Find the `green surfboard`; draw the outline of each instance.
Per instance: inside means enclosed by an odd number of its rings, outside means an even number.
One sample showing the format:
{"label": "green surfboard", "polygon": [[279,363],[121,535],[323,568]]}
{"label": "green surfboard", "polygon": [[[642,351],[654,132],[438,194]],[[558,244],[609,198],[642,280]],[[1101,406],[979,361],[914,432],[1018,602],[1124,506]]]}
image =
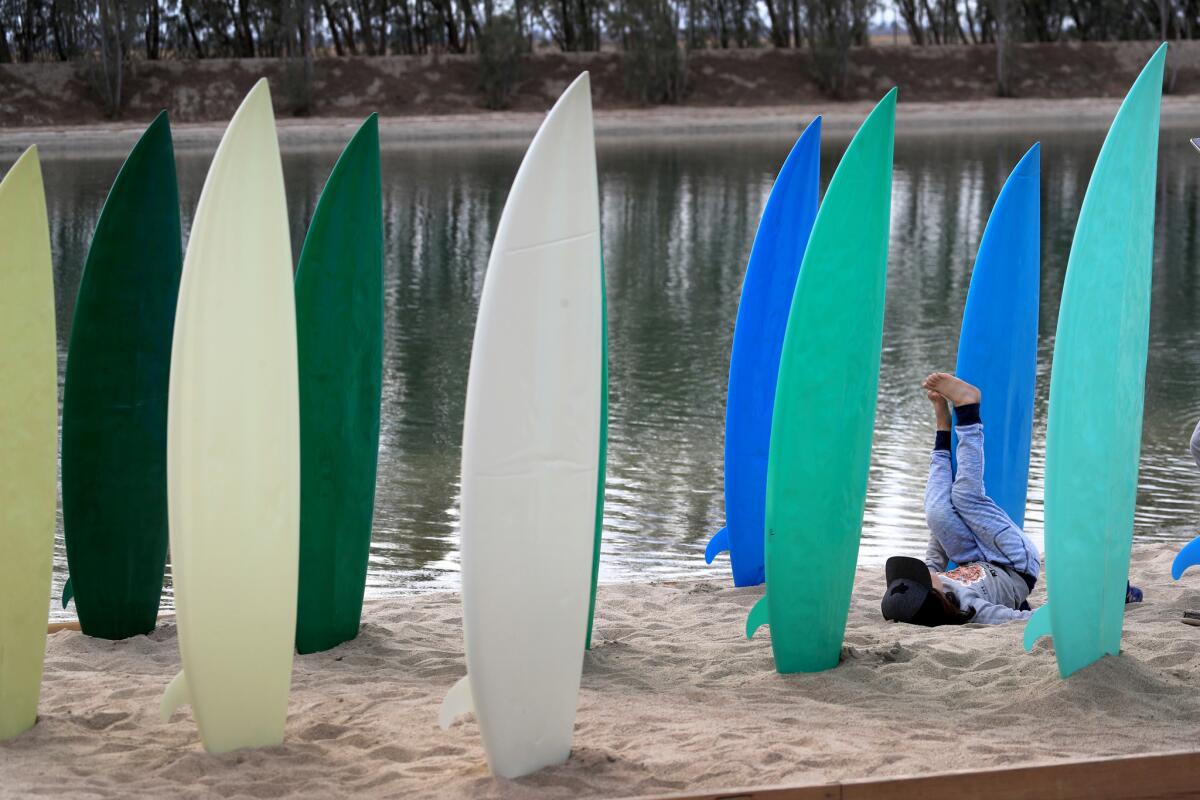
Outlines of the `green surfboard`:
{"label": "green surfboard", "polygon": [[603,262],[601,257],[601,306],[602,310],[601,323],[602,350],[599,461],[592,571],[591,576],[591,591],[585,645],[588,650],[591,646],[602,540],[604,503],[605,497],[608,413],[608,395],[607,308]]}
{"label": "green surfboard", "polygon": [[64,589],[63,606],[74,597],[82,631],[87,635],[114,640],[151,632],[156,624],[168,545],[166,465],[167,401],[174,319],[182,264],[180,214],[172,140],[166,111],[148,127],[119,172],[101,212],[88,254],[74,310],[65,377],[62,428],[62,494],[65,540],[70,576]]}
{"label": "green surfboard", "polygon": [[745,631],[750,638],[761,625],[769,624],[776,667],[780,673],[815,672],[838,665],[851,596],[864,510],[878,386],[886,280],[896,94],[893,88],[868,116],[848,146],[820,205],[793,295],[779,367],[767,471],[765,553],[767,592],[750,613]]}
{"label": "green surfboard", "polygon": [[1052,636],[1060,674],[1064,678],[1106,655],[1120,652],[1137,486],[1149,325],[1161,89],[1167,45],[1163,43],[1144,68],[1119,109],[1100,152],[1085,195],[1069,257],[1055,339],[1046,444],[1045,531],[1047,602],[1037,610],[1024,629],[1026,650],[1042,635]]}
{"label": "green surfboard", "polygon": [[371,539],[380,423],[383,334],[383,244],[380,158],[377,114],[367,118],[340,156],[319,199],[299,259],[295,282],[300,401],[300,445],[301,477],[300,552],[296,644],[299,653],[321,652],[358,636]]}

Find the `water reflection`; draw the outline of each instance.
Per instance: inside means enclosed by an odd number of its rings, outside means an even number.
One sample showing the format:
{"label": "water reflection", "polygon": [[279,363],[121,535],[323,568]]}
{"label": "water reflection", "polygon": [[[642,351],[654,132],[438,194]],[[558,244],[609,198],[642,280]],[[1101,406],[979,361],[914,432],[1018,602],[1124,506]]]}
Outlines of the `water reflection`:
{"label": "water reflection", "polygon": [[[599,153],[601,204],[610,319],[611,424],[602,578],[727,574],[726,565],[703,566],[703,544],[723,522],[722,459],[724,396],[730,343],[741,278],[761,208],[791,140],[777,137],[602,142]],[[456,586],[459,445],[471,338],[490,242],[523,149],[519,144],[396,149],[384,152],[386,354],[379,479],[368,591],[375,593]],[[897,141],[883,364],[862,558],[871,564],[898,550],[918,552],[925,536],[921,502],[932,424],[918,381],[931,368],[952,366],[972,260],[995,195],[1033,137],[1001,135],[903,137]],[[1196,472],[1185,443],[1200,409],[1200,234],[1200,159],[1187,144],[1185,131],[1164,130],[1161,156],[1148,386],[1136,534],[1142,538],[1181,538],[1200,509]],[[1043,140],[1043,267],[1037,405],[1028,528],[1041,539],[1046,394],[1057,309],[1075,220],[1102,135],[1091,131]],[[64,159],[45,162],[56,286],[61,367],[86,246],[119,159]],[[336,150],[287,152],[284,158],[295,255]],[[191,220],[211,152],[185,152],[178,157],[185,232]],[[821,171],[828,182],[847,139],[826,137]],[[56,551],[56,592],[66,574],[60,537]]]}

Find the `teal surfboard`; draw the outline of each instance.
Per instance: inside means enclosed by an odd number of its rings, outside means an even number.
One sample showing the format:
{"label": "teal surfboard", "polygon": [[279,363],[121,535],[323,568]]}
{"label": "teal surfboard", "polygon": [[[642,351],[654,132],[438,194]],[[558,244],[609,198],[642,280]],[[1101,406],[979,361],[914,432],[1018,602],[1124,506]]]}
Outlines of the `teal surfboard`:
{"label": "teal surfboard", "polygon": [[300,398],[300,552],[296,647],[301,654],[326,650],[358,636],[372,530],[380,420],[383,326],[382,272],[383,247],[380,161],[377,114],[365,121],[338,159],[319,199],[301,253],[295,279],[296,313]]}
{"label": "teal surfboard", "polygon": [[151,632],[156,624],[168,546],[166,463],[167,401],[174,319],[182,264],[180,213],[172,140],[165,111],[155,119],[132,150],[116,178],[97,222],[75,305],[65,377],[62,428],[62,495],[65,543],[70,576],[64,588],[63,606],[74,597],[81,629],[87,635],[114,640]]}
{"label": "teal surfboard", "polygon": [[781,673],[821,671],[838,665],[851,596],[864,511],[879,375],[886,279],[896,97],[894,88],[876,106],[849,144],[819,207],[794,291],[779,366],[767,470],[765,556],[767,591],[751,612],[746,627],[747,636],[769,623],[776,668]]}
{"label": "teal surfboard", "polygon": [[1160,100],[1166,48],[1164,43],[1144,68],[1119,109],[1100,152],[1085,195],[1068,263],[1058,321],[1050,388],[1046,452],[1045,531],[1047,602],[1035,612],[1024,631],[1027,650],[1041,636],[1052,636],[1060,673],[1064,678],[1108,654],[1119,654],[1131,547],[1140,447],[1149,321]]}

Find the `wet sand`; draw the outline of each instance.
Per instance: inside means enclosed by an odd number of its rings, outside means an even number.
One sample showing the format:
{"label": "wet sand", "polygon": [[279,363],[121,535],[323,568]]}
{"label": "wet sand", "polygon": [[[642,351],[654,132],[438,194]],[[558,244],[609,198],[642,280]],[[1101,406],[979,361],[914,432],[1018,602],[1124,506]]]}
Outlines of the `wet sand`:
{"label": "wet sand", "polygon": [[[823,115],[824,132],[832,136],[850,136],[873,105],[865,102],[829,103],[751,108],[704,108],[684,106],[596,111],[597,138],[601,141],[667,136],[742,135],[797,133],[817,114]],[[1106,130],[1121,98],[1082,98],[1074,99],[1002,99],[898,104],[897,135],[948,134],[976,131],[1035,131]],[[387,117],[381,118],[381,143],[385,148],[460,143],[479,146],[489,142],[509,143],[529,139],[545,116],[540,112],[482,112],[466,114]],[[0,158],[13,158],[28,145],[36,143],[46,157],[123,156],[144,130],[144,123],[111,123],[97,125],[44,128],[0,128]],[[277,120],[280,140],[285,149],[342,147],[361,123],[361,118],[281,119]],[[177,149],[215,149],[226,124],[188,123],[172,125]],[[1193,125],[1200,131],[1200,96],[1171,95],[1163,97],[1162,116],[1164,124]]]}

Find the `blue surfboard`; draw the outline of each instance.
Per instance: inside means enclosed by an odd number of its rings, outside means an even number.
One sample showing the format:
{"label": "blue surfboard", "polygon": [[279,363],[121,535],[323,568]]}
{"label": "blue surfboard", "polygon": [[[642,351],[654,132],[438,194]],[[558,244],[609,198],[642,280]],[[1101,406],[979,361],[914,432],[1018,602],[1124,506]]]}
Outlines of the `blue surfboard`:
{"label": "blue surfboard", "polygon": [[726,524],[707,544],[705,559],[710,564],[719,553],[729,551],[735,586],[755,586],[764,582],[764,531],[766,478],[776,383],[783,340],[796,281],[818,207],[821,116],[816,118],[806,127],[783,164],[762,213],[744,279],[734,332],[727,397],[725,441],[725,500]]}
{"label": "blue surfboard", "polygon": [[1179,580],[1187,569],[1200,563],[1200,537],[1197,537],[1182,548],[1174,560],[1172,566],[1172,576],[1174,580]]}
{"label": "blue surfboard", "polygon": [[981,414],[985,427],[985,484],[988,494],[1020,528],[1024,525],[1031,443],[1038,333],[1040,266],[1040,144],[1034,144],[1017,164],[999,194],[981,240],[968,291],[959,342],[956,375],[982,390]]}

